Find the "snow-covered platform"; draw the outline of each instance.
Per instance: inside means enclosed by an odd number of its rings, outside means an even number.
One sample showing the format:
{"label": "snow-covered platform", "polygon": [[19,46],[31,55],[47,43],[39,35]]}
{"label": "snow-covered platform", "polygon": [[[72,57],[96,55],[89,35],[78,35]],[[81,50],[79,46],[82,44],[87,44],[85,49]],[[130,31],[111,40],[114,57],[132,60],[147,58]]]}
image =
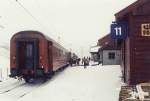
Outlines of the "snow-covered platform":
{"label": "snow-covered platform", "polygon": [[[121,85],[121,73],[120,66],[113,65],[109,66],[105,66],[98,65],[94,66],[89,66],[85,69],[81,66],[69,67],[67,68],[63,71],[56,74],[52,79],[45,83],[37,87],[37,89],[31,90],[28,91],[30,92],[22,97],[17,97],[17,100],[20,101],[45,101],[118,101],[119,97],[119,93]],[[8,98],[6,99],[10,98],[10,101],[16,100],[16,96],[14,97],[10,96],[9,97],[7,93],[6,94],[0,95],[0,101],[6,97]],[[17,93],[21,91],[15,91],[14,93]],[[22,90],[27,89],[28,89],[27,87],[22,89]],[[32,88],[30,87],[29,87],[30,90]],[[19,89],[20,90],[21,90],[21,88]]]}

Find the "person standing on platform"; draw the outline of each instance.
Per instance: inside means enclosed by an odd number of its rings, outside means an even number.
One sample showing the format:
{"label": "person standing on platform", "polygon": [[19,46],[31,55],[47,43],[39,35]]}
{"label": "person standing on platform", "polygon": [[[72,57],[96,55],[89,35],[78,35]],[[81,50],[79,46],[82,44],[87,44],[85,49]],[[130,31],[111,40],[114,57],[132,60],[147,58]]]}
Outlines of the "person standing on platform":
{"label": "person standing on platform", "polygon": [[78,58],[77,60],[77,64],[79,67],[80,62],[80,58]]}
{"label": "person standing on platform", "polygon": [[84,57],[83,60],[84,69],[85,68],[87,68],[88,63],[88,59]]}

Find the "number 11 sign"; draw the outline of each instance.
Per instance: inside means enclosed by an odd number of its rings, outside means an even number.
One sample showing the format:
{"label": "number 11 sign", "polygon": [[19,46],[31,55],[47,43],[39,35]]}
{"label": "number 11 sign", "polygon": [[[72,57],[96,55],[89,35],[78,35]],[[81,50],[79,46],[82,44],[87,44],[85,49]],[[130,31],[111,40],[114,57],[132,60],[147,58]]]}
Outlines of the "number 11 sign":
{"label": "number 11 sign", "polygon": [[111,37],[114,39],[126,39],[128,30],[127,25],[127,23],[125,22],[113,22],[111,25]]}

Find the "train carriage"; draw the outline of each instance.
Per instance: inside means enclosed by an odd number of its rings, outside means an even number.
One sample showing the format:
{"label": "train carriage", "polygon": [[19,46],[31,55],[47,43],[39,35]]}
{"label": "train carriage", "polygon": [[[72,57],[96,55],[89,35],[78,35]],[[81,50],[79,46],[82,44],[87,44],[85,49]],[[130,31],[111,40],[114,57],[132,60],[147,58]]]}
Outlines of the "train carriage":
{"label": "train carriage", "polygon": [[11,71],[10,77],[23,77],[28,83],[31,78],[44,78],[44,79],[52,76],[54,72],[68,65],[68,61],[69,57],[68,55],[69,53],[67,50],[57,43],[52,39],[46,36],[40,32],[36,31],[22,31],[17,33],[11,38],[10,45],[10,73]]}

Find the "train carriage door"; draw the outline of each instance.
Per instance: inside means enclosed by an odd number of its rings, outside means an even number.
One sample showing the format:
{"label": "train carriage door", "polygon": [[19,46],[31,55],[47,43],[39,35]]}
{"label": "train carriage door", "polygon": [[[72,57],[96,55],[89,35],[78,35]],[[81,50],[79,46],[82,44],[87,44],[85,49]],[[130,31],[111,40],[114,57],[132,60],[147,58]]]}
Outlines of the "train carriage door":
{"label": "train carriage door", "polygon": [[28,41],[24,40],[26,41],[18,41],[17,44],[17,48],[16,46],[17,50],[17,65],[18,69],[20,72],[25,69],[26,70],[35,70],[37,68],[38,64],[38,42],[36,40]]}
{"label": "train carriage door", "polygon": [[53,59],[52,56],[53,58],[52,54],[53,56],[52,51],[53,46],[52,48],[52,42],[48,42],[48,61],[49,67],[49,71],[52,71],[53,65]]}
{"label": "train carriage door", "polygon": [[32,42],[27,42],[25,48],[25,68],[29,69],[33,69],[34,67],[34,43]]}
{"label": "train carriage door", "polygon": [[34,42],[34,68],[35,72],[36,70],[39,66],[39,58],[38,54],[39,52],[38,41],[36,39]]}
{"label": "train carriage door", "polygon": [[23,57],[24,57],[25,51],[24,52],[25,48],[25,44],[23,42],[17,41],[16,44],[16,58],[17,72],[19,74],[21,74],[21,70],[25,64],[24,65],[24,61],[25,61]]}
{"label": "train carriage door", "polygon": [[25,56],[25,68],[31,70],[36,70],[36,69],[38,66],[38,42],[36,41],[30,41],[32,42],[28,41],[30,42],[26,42],[26,46],[25,53],[26,53]]}

